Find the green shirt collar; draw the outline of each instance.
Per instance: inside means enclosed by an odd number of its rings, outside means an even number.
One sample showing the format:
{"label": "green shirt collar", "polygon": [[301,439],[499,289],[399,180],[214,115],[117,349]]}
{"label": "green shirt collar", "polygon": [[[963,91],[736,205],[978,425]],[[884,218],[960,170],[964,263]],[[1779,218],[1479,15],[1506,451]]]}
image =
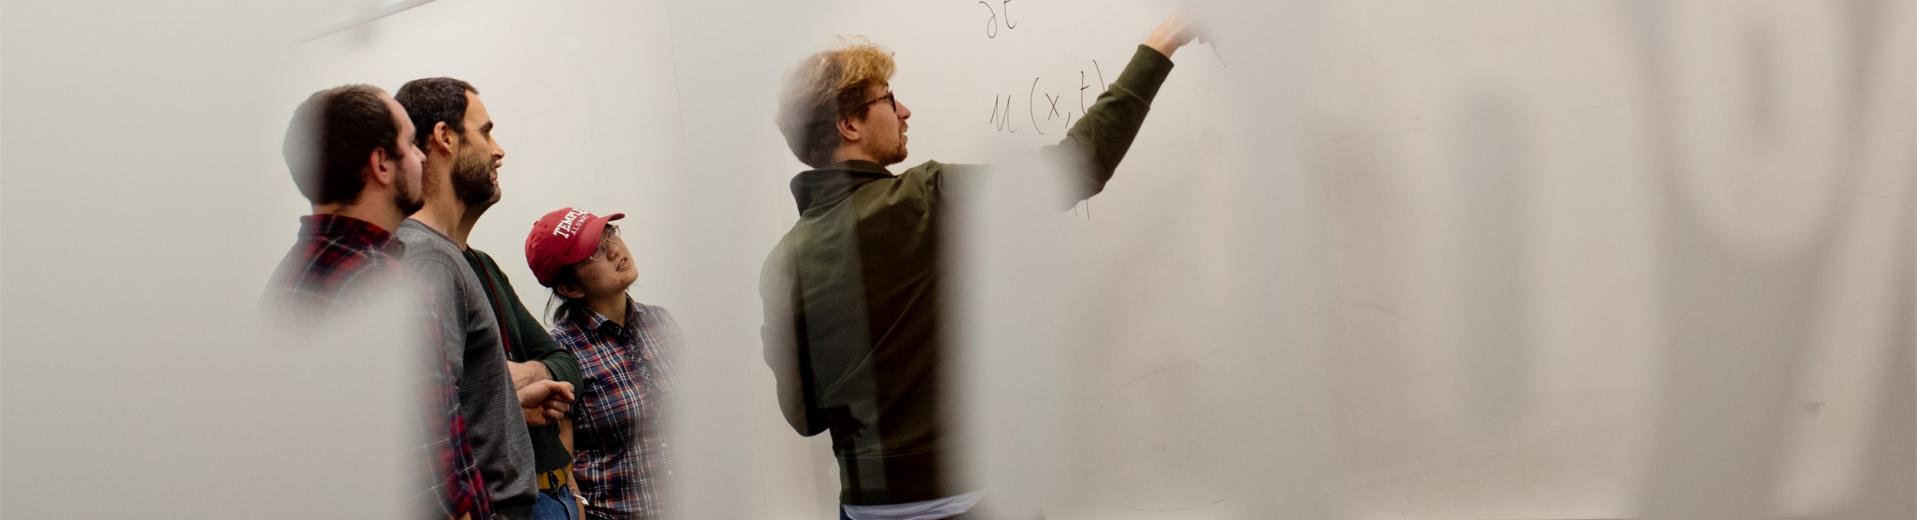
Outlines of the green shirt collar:
{"label": "green shirt collar", "polygon": [[883,166],[870,161],[854,160],[835,164],[822,168],[802,172],[792,179],[790,187],[799,210],[802,213],[815,206],[832,204],[842,200],[860,185],[873,180],[888,178],[893,174]]}

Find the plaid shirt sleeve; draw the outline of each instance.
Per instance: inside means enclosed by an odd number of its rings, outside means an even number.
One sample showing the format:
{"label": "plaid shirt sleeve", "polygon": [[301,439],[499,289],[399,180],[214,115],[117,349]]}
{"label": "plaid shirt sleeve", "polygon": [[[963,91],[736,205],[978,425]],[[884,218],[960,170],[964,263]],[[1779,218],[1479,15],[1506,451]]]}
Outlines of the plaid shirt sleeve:
{"label": "plaid shirt sleeve", "polygon": [[428,437],[421,445],[419,460],[432,460],[436,481],[431,491],[431,497],[420,497],[437,505],[437,511],[430,514],[431,518],[457,519],[469,514],[476,520],[493,518],[483,481],[466,433],[466,425],[458,404],[456,390],[448,376],[451,366],[439,359],[438,370],[421,376],[422,404],[417,410],[420,432]]}
{"label": "plaid shirt sleeve", "polygon": [[[432,471],[414,501],[423,509],[419,518],[448,519],[470,518],[474,520],[494,519],[488,495],[467,432],[467,425],[458,400],[455,371],[439,347],[440,332],[430,293],[420,286],[417,280],[402,276],[394,276],[409,294],[424,295],[427,300],[418,304],[410,322],[419,324],[422,340],[416,353],[421,369],[415,378],[415,390],[419,396],[413,409],[418,442],[413,459]],[[382,264],[397,265],[397,259],[382,259]],[[403,273],[403,268],[395,267],[395,273]]]}
{"label": "plaid shirt sleeve", "polygon": [[[427,341],[420,350],[422,371],[414,377],[413,435],[417,440],[411,460],[417,463],[424,478],[412,499],[420,518],[491,520],[494,516],[466,431],[466,424],[458,403],[455,377],[450,362],[438,347],[438,321],[431,305],[421,305],[413,322],[421,324]],[[302,219],[301,239],[280,265],[267,296],[271,304],[285,305],[309,318],[322,320],[332,315],[332,309],[378,285],[396,283],[410,294],[431,295],[405,272],[397,257],[388,253],[390,234],[362,221],[331,215],[314,215]]]}
{"label": "plaid shirt sleeve", "polygon": [[[467,434],[467,427],[458,399],[455,372],[440,348],[438,323],[433,304],[423,305],[418,317],[426,335],[422,344],[423,367],[429,368],[419,377],[420,406],[416,408],[420,431],[424,440],[417,460],[432,460],[435,477],[430,497],[420,497],[438,506],[427,518],[457,519],[469,514],[473,520],[490,520],[494,517],[483,479]],[[415,294],[431,294],[420,288]]]}

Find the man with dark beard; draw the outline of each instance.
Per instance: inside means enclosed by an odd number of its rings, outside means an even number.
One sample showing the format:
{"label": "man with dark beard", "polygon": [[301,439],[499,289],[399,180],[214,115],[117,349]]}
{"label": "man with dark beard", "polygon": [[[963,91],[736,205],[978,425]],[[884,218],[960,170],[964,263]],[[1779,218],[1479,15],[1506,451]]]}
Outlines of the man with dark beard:
{"label": "man with dark beard", "polygon": [[269,288],[269,299],[299,306],[305,310],[320,311],[367,281],[361,273],[399,272],[399,262],[390,251],[390,233],[405,217],[422,207],[421,154],[406,134],[412,132],[411,123],[401,107],[380,89],[367,85],[347,85],[314,93],[297,110],[287,132],[283,151],[299,191],[312,203],[313,214],[301,218],[301,240],[282,264]]}
{"label": "man with dark beard", "polygon": [[[282,146],[287,165],[300,192],[312,203],[312,214],[302,217],[298,241],[287,253],[268,287],[266,301],[274,310],[283,311],[300,326],[353,327],[365,325],[346,321],[338,312],[365,303],[380,286],[411,288],[400,258],[405,253],[389,232],[422,205],[421,155],[412,138],[412,123],[402,107],[380,89],[367,85],[347,85],[315,92],[295,110]],[[417,424],[418,467],[431,479],[419,483],[429,488],[415,494],[418,518],[492,518],[451,375],[437,345],[423,345],[417,352],[428,359],[415,379],[423,399],[412,408]],[[419,325],[437,322],[432,313],[423,312]]]}
{"label": "man with dark beard", "polygon": [[[465,354],[468,363],[484,363],[487,377],[495,377],[503,368],[509,391],[558,382],[574,387],[580,385],[581,371],[573,354],[560,348],[526,308],[490,255],[469,246],[466,241],[481,215],[501,198],[496,174],[505,153],[491,135],[494,125],[474,86],[454,78],[425,78],[406,83],[395,96],[413,120],[419,147],[426,152],[424,181],[425,207],[401,226],[401,240],[418,241],[436,252],[433,261],[461,272],[447,274],[446,285],[459,291],[460,301],[479,323],[469,323],[488,343],[468,345]],[[511,462],[512,489],[494,488],[494,496],[526,497],[523,508],[494,508],[504,513],[543,520],[579,518],[570,471],[571,457],[554,420],[570,407],[570,393],[525,414],[525,424],[511,425],[518,430],[504,437],[528,443],[526,451],[502,451],[501,465]],[[497,389],[484,388],[485,399],[496,399]],[[482,467],[487,467],[486,446],[480,442]],[[489,486],[494,482],[492,473],[486,474]]]}

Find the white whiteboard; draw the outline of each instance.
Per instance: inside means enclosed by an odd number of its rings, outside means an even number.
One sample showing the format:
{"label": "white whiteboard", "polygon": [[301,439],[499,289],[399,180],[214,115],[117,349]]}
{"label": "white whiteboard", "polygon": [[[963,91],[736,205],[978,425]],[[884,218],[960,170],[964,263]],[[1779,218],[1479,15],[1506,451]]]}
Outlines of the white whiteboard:
{"label": "white whiteboard", "polygon": [[[1882,331],[1895,308],[1873,284],[1898,276],[1892,239],[1894,201],[1867,198],[1842,220],[1816,218],[1837,197],[1819,172],[1839,150],[1879,154],[1852,165],[1871,190],[1897,191],[1895,137],[1910,134],[1908,120],[1865,118],[1874,140],[1849,149],[1829,121],[1842,111],[1840,57],[1910,39],[1908,28],[1884,31],[1878,43],[1845,43],[1833,30],[1847,12],[1826,6],[1751,4],[1714,17],[1703,2],[1639,8],[1504,1],[1454,5],[1359,2],[1197,6],[1223,43],[1182,49],[1137,142],[1105,192],[1068,213],[976,223],[999,242],[979,244],[973,388],[996,497],[1041,507],[1053,518],[1265,518],[1273,508],[1355,518],[1585,518],[1657,514],[1652,486],[1683,469],[1660,461],[1661,452],[1704,453],[1695,440],[1723,428],[1779,429],[1792,448],[1736,447],[1775,457],[1765,510],[1807,515],[1857,499],[1870,432],[1909,427],[1874,416],[1886,376],[1863,376],[1886,355]],[[824,438],[799,439],[778,418],[756,338],[758,262],[796,216],[785,182],[801,169],[771,123],[778,83],[797,60],[854,34],[893,50],[900,65],[891,87],[913,111],[911,155],[898,170],[926,160],[989,164],[1056,142],[1172,5],[1149,1],[873,2],[792,5],[738,2],[563,3],[437,2],[291,49],[283,68],[286,106],[321,85],[367,80],[392,89],[408,78],[446,74],[474,81],[501,126],[504,201],[486,216],[472,242],[501,259],[530,308],[546,301],[517,257],[526,221],[561,204],[626,213],[641,269],[640,300],[672,307],[695,340],[683,366],[688,374],[686,507],[700,517],[822,517],[835,507],[836,477]],[[1776,333],[1824,330],[1799,351],[1815,368],[1797,382],[1724,381],[1744,390],[1786,388],[1794,420],[1756,413],[1687,428],[1665,415],[1718,400],[1686,401],[1718,366],[1684,360],[1677,338],[1720,338],[1750,322],[1771,323]],[[1810,270],[1781,270],[1838,302],[1795,308],[1800,325],[1758,309],[1689,323],[1672,312],[1735,302],[1669,276],[1695,263],[1753,264],[1810,253],[1815,237],[1856,235],[1829,257],[1849,278],[1814,283]],[[1878,104],[1909,108],[1908,73],[1869,77]],[[1645,62],[1646,25],[1706,24],[1654,49],[1672,63]],[[1726,249],[1692,249],[1663,239],[1694,224]],[[1657,135],[1658,112],[1676,110],[1697,122],[1686,134]],[[1770,142],[1746,138],[1755,111],[1776,121]],[[1766,95],[1764,77],[1812,78]],[[1658,146],[1670,146],[1697,162],[1670,168]],[[1647,87],[1657,75],[1675,72],[1663,93]]]}
{"label": "white whiteboard", "polygon": [[[1638,0],[1614,2],[1219,1],[1196,5],[1223,44],[1186,48],[1137,146],[1106,192],[1076,214],[979,225],[1002,236],[989,267],[1008,268],[971,286],[993,302],[978,372],[999,497],[1034,499],[1053,518],[1909,518],[1917,508],[1917,392],[1913,392],[1917,237],[1912,1]],[[498,258],[532,308],[545,302],[517,257],[528,222],[558,205],[623,212],[641,273],[638,299],[671,308],[687,330],[682,480],[688,518],[830,518],[837,485],[823,439],[799,439],[779,419],[759,352],[757,274],[765,252],[794,217],[786,181],[799,170],[771,122],[778,83],[790,65],[840,34],[863,34],[899,53],[898,92],[914,108],[912,161],[990,162],[1050,142],[1050,127],[999,133],[989,107],[1007,97],[1032,126],[1051,123],[1049,94],[1074,101],[1080,70],[1113,71],[1170,5],[1082,0],[773,2],[736,0],[569,1],[437,0],[306,42],[315,29],[410,2],[243,1],[81,3],[10,0],[5,3],[4,232],[4,517],[259,517],[314,503],[292,515],[362,514],[394,499],[326,503],[340,488],[244,478],[260,467],[303,467],[302,482],[376,483],[332,449],[283,449],[349,424],[313,424],[328,415],[258,410],[351,410],[377,386],[326,394],[327,376],[397,377],[273,351],[271,335],[242,326],[307,207],[285,175],[278,145],[291,109],[311,91],[355,81],[395,89],[407,79],[450,74],[475,83],[499,125],[504,195],[471,240]],[[205,489],[236,490],[218,513],[199,500]],[[315,393],[285,399],[288,381]]]}

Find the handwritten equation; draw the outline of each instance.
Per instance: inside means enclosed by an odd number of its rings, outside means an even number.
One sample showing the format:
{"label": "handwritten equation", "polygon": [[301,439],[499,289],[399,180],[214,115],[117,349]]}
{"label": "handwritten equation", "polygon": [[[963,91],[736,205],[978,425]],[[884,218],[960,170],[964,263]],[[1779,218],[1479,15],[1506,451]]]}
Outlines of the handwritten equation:
{"label": "handwritten equation", "polygon": [[986,23],[985,33],[988,39],[996,38],[1001,28],[1008,30],[1017,29],[1017,23],[1012,20],[1009,5],[1013,0],[999,0],[998,8],[994,9],[993,4],[984,0],[980,0],[976,3],[982,6],[987,10],[989,17]]}
{"label": "handwritten equation", "polygon": [[[1091,68],[1078,70],[1075,82],[1054,80],[1048,83],[1045,76],[1036,76],[1024,85],[1023,93],[1012,90],[995,93],[987,123],[994,133],[1017,134],[1024,130],[1040,136],[1062,135],[1070,129],[1075,118],[1081,118],[1108,86],[1102,67],[1096,60],[1089,60]],[[976,4],[986,11],[984,34],[989,41],[995,39],[1004,31],[1018,30],[1022,24],[1013,17],[1011,9],[1012,0],[977,0]],[[1089,201],[1082,201],[1072,209],[1074,215],[1090,218]],[[1072,102],[1076,99],[1076,111]]]}
{"label": "handwritten equation", "polygon": [[[987,124],[997,132],[1012,134],[1027,130],[1043,135],[1061,134],[1070,127],[1074,117],[1082,117],[1092,103],[1108,86],[1100,64],[1095,60],[1090,60],[1091,70],[1079,70],[1075,84],[1070,84],[1062,90],[1040,89],[1044,77],[1034,77],[1027,86],[1022,99],[1016,91],[994,95],[994,100]],[[1070,101],[1074,95],[1077,102],[1075,112]]]}

